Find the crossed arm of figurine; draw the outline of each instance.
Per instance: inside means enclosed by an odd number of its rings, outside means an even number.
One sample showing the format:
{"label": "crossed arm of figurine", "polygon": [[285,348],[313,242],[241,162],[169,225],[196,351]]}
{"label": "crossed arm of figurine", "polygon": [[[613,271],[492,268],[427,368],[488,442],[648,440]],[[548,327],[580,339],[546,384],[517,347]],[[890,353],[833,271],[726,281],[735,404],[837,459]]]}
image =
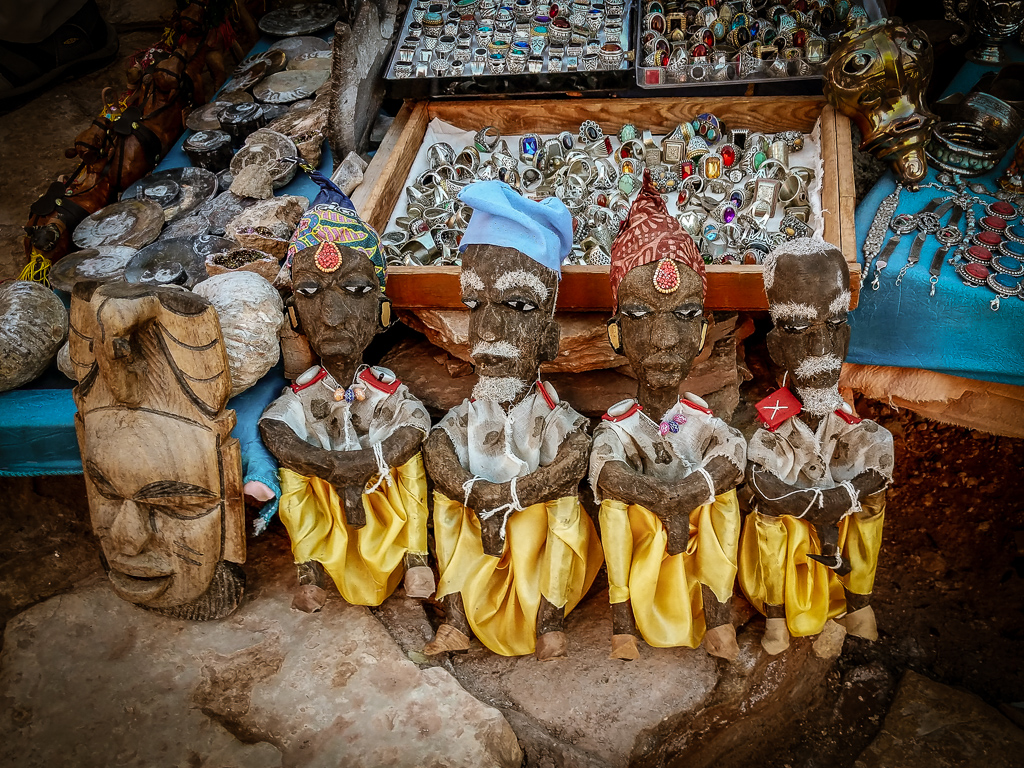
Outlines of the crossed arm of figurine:
{"label": "crossed arm of figurine", "polygon": [[[439,428],[429,435],[424,445],[424,459],[427,470],[439,490],[451,499],[461,501],[466,500],[466,487],[472,480],[467,505],[480,519],[484,552],[493,556],[500,556],[503,548],[503,515],[488,516],[489,512],[512,503],[511,482],[497,483],[476,479],[461,466],[450,436]],[[522,508],[576,494],[578,486],[586,471],[590,442],[588,435],[581,431],[574,431],[565,438],[552,462],[525,476],[516,479],[516,495]]]}
{"label": "crossed arm of figurine", "polygon": [[[761,513],[771,516],[787,515],[804,518],[816,526],[836,525],[851,508],[854,502],[847,488],[842,486],[821,490],[800,488],[785,482],[773,473],[751,462],[747,468],[747,483]],[[849,481],[859,502],[876,493],[885,489],[888,480],[875,469],[869,469]],[[815,498],[820,493],[820,505]]]}
{"label": "crossed arm of figurine", "polygon": [[[365,511],[360,498],[366,485],[379,470],[376,457],[372,448],[347,451],[331,451],[310,444],[298,437],[288,425],[275,419],[263,419],[259,424],[261,435],[265,445],[284,467],[301,475],[319,477],[338,489],[340,499],[343,503],[347,522],[354,527],[365,526]],[[398,429],[381,443],[383,459],[388,467],[398,467],[410,460],[419,450],[423,434],[420,430],[410,425]]]}
{"label": "crossed arm of figurine", "polygon": [[[637,471],[624,462],[616,460],[605,463],[598,480],[598,488],[604,496],[615,499],[627,504],[635,504],[647,508],[660,518],[668,534],[667,551],[671,556],[685,551],[689,537],[689,513],[704,503],[712,492],[706,478],[700,472],[692,472],[677,483],[667,483]],[[734,488],[742,479],[742,472],[725,458],[720,456],[712,459],[704,469],[710,476],[714,484],[713,496]]]}

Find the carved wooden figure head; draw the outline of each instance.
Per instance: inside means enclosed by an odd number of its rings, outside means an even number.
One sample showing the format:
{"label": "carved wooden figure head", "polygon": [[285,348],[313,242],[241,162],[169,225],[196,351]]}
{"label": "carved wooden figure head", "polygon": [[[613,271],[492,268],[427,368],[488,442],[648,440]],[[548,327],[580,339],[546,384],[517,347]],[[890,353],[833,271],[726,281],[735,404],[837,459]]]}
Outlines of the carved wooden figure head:
{"label": "carved wooden figure head", "polygon": [[480,181],[466,186],[458,197],[474,211],[460,244],[463,248],[461,284],[463,302],[470,308],[469,344],[480,380],[473,392],[476,399],[512,402],[524,394],[537,376],[542,362],[554,359],[558,351],[559,329],[554,317],[561,262],[572,248],[572,218],[566,206],[554,197],[539,202],[526,198],[501,181]]}
{"label": "carved wooden figure head", "polygon": [[619,309],[618,316],[622,349],[639,381],[653,389],[673,386],[677,388],[687,376],[702,347],[705,325],[703,314],[703,292],[700,279],[694,271],[684,267],[678,267],[678,288],[670,292],[661,292],[655,287],[654,279],[662,262],[656,262],[632,269],[623,279],[619,287]]}
{"label": "carved wooden figure head", "polygon": [[841,405],[837,388],[841,370],[849,346],[850,330],[847,320],[851,296],[849,285],[849,270],[843,254],[833,246],[818,239],[805,238],[780,245],[765,259],[764,278],[770,313],[775,326],[767,338],[768,350],[774,362],[787,373],[801,397],[805,411],[813,415],[829,413]]}
{"label": "carved wooden figure head", "polygon": [[362,360],[363,353],[376,334],[390,323],[390,304],[381,292],[373,263],[361,252],[328,242],[314,248],[307,248],[296,253],[292,262],[292,278],[295,310],[312,349],[321,359],[323,365],[340,381],[348,380]]}
{"label": "carved wooden figure head", "polygon": [[117,283],[100,286],[80,282],[73,293],[70,353],[79,383],[73,392],[78,411],[76,423],[92,520],[113,590],[126,600],[176,617],[201,620],[226,616],[238,605],[244,586],[244,572],[237,566],[245,561],[244,517],[239,443],[230,435],[235,423],[234,411],[223,409],[230,393],[230,375],[216,312],[207,301],[183,289]]}
{"label": "carved wooden figure head", "polygon": [[643,188],[631,208],[625,225],[613,244],[610,277],[616,314],[609,324],[609,339],[615,349],[627,357],[640,383],[640,393],[672,387],[677,389],[688,374],[703,345],[706,328],[703,312],[706,278],[702,256],[691,238],[668,212],[663,200],[654,187],[649,174],[645,172]]}
{"label": "carved wooden figure head", "polygon": [[463,301],[470,309],[469,340],[471,353],[480,381],[474,393],[478,399],[495,399],[503,403],[526,391],[536,378],[542,362],[556,359],[559,341],[559,326],[553,319],[558,280],[556,273],[513,248],[491,245],[474,244],[467,247],[462,260],[461,288]]}

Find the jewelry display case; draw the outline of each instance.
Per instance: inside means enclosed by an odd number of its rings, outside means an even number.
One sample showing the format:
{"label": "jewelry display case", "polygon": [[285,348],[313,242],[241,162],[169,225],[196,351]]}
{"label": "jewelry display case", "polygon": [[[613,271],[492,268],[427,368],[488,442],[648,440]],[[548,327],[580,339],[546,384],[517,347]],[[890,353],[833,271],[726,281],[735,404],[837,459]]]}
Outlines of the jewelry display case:
{"label": "jewelry display case", "polygon": [[[850,266],[854,306],[861,282],[854,241],[854,197],[850,124],[820,97],[737,98],[680,98],[537,100],[407,101],[396,118],[352,199],[363,217],[387,238],[387,228],[400,204],[407,196],[407,184],[430,124],[436,118],[460,130],[476,132],[489,125],[503,136],[556,136],[565,130],[576,135],[585,121],[592,121],[606,136],[614,136],[628,123],[663,136],[703,114],[713,114],[733,131],[740,129],[770,133],[793,131],[816,135],[820,160],[820,235],[841,248]],[[429,266],[389,266],[388,294],[398,308],[461,308],[458,266]],[[709,264],[706,308],[717,310],[766,310],[760,264]],[[611,307],[607,265],[565,265],[559,293],[559,307],[564,310],[603,311]]]}

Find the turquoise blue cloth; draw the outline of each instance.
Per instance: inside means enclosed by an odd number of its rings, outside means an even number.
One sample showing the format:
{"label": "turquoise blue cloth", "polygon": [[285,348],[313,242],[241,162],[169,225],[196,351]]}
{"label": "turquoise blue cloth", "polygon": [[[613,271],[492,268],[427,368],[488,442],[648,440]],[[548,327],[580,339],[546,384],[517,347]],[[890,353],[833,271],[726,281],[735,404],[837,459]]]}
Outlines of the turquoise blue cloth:
{"label": "turquoise blue cloth", "polygon": [[559,274],[562,261],[569,255],[573,244],[573,227],[572,216],[564,203],[553,196],[538,202],[521,195],[504,182],[492,180],[469,183],[459,194],[459,199],[474,210],[460,244],[461,251],[471,244],[489,244],[511,247]]}
{"label": "turquoise blue cloth", "polygon": [[[894,281],[905,264],[916,233],[904,235],[881,276],[879,291],[869,288],[874,274],[864,276],[858,308],[850,314],[851,340],[847,361],[859,364],[924,369],[968,378],[1024,386],[1024,301],[1015,297],[1001,299],[998,312],[990,309],[990,301],[997,295],[988,288],[964,285],[954,272],[954,267],[944,262],[934,296],[930,296],[929,268],[939,243],[930,236],[921,251],[920,263],[908,270],[898,288]],[[881,201],[895,189],[895,178],[887,172],[857,207],[855,223],[858,254],[863,265],[863,244]],[[989,67],[968,63],[953,81],[946,93],[968,92]],[[924,189],[917,193],[902,192],[899,212],[919,213],[936,194],[937,190]],[[977,180],[994,190],[995,180],[1011,160],[1012,148],[995,172]],[[981,206],[974,207],[978,219],[986,214]],[[935,182],[935,171],[930,169],[926,182]]]}
{"label": "turquoise blue cloth", "polygon": [[[35,383],[48,388],[22,388],[0,394],[0,476],[30,476],[82,474],[82,465],[74,424],[76,410],[72,397],[72,383],[54,370]],[[284,385],[283,368],[280,364],[252,387],[229,401],[228,407],[236,411],[236,426],[231,434],[240,441],[244,482],[261,481],[274,491],[275,497],[270,510],[264,509],[261,514],[274,514],[280,492],[276,460],[266,449],[259,438],[257,422],[262,412],[279,394]]]}

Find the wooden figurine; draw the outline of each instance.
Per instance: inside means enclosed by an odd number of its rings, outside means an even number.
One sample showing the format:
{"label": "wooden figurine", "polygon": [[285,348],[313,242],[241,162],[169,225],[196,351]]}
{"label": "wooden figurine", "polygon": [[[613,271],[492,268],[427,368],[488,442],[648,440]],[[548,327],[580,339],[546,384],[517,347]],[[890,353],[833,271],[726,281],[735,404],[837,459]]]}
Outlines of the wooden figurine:
{"label": "wooden figurine", "polygon": [[407,596],[426,598],[434,591],[434,575],[427,564],[427,527],[426,480],[420,448],[430,422],[425,408],[388,369],[363,365],[362,356],[372,338],[391,323],[390,303],[383,294],[387,275],[377,233],[358,218],[347,199],[334,187],[337,201],[313,205],[303,216],[288,248],[295,302],[290,312],[322,363],[300,375],[264,413],[258,424],[265,444],[282,465],[280,516],[291,538],[300,584],[292,606],[315,612],[325,603],[328,574],[348,603],[377,606],[396,589],[404,573]]}
{"label": "wooden figurine", "polygon": [[531,201],[497,180],[470,183],[459,196],[474,212],[462,240],[461,297],[470,310],[469,341],[479,380],[470,399],[450,411],[430,434],[424,447],[427,469],[434,483],[434,530],[440,579],[438,589],[447,617],[423,653],[430,655],[469,648],[471,631],[489,649],[504,656],[534,653],[541,660],[566,655],[563,620],[587,591],[601,563],[601,548],[592,522],[580,506],[577,488],[586,470],[589,442],[586,419],[559,399],[552,386],[537,379],[541,362],[556,358],[560,332],[553,318],[561,264],[573,244],[570,212],[555,198]]}
{"label": "wooden figurine", "polygon": [[703,346],[707,323],[702,312],[707,277],[700,251],[668,211],[645,172],[644,185],[613,245],[610,275],[616,313],[609,323],[609,338],[616,351],[626,356],[639,381],[637,398],[613,405],[595,431],[589,479],[601,506],[600,521],[612,606],[613,631],[611,657],[630,661],[638,657],[637,633],[654,647],[703,646],[713,655],[732,660],[739,654],[734,627],[730,621],[730,604],[737,567],[740,519],[735,487],[742,481],[746,445],[740,433],[715,416],[702,399],[689,393],[680,398],[680,388]]}
{"label": "wooden figurine", "polygon": [[[763,646],[770,655],[779,653],[789,646],[790,637],[820,634],[828,618],[837,618],[850,634],[872,640],[878,637],[870,599],[882,536],[886,486],[891,480],[894,462],[892,434],[873,421],[858,418],[839,395],[838,383],[850,336],[847,315],[850,302],[849,271],[841,251],[819,239],[803,238],[779,245],[764,261],[764,283],[774,328],[767,337],[769,354],[784,373],[783,387],[757,405],[763,426],[751,438],[748,448],[747,484],[755,511],[745,519],[739,558],[739,584],[753,605],[767,617]],[[795,394],[784,386],[791,380]]]}
{"label": "wooden figurine", "polygon": [[221,618],[231,613],[240,601],[246,579],[240,565],[245,559],[241,461],[238,441],[231,436],[236,414],[225,408],[232,385],[215,309],[205,300],[180,288],[121,283],[80,282],[74,288],[71,316],[70,355],[78,383],[73,394],[77,408],[76,425],[92,519],[112,587],[125,600],[174,617],[197,620]]}

